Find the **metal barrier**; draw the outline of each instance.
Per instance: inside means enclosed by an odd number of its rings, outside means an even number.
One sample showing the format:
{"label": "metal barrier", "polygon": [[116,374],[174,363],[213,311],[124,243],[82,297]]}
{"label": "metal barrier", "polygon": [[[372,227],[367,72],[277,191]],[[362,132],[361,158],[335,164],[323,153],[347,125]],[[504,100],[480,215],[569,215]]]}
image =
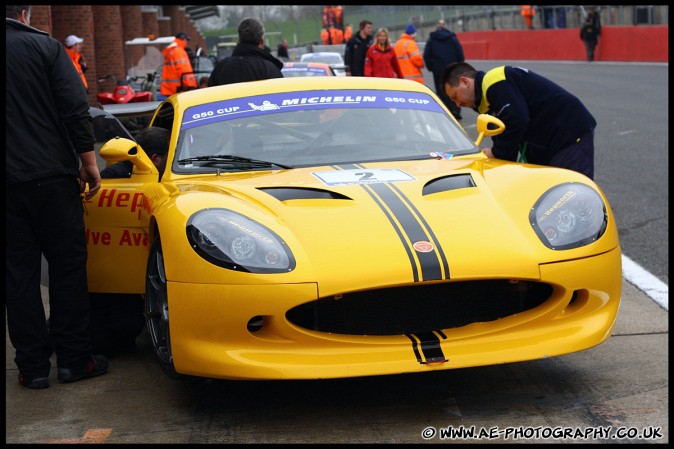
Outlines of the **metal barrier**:
{"label": "metal barrier", "polygon": [[[409,23],[413,23],[418,29],[432,26],[441,18],[447,20],[451,30],[457,32],[526,29],[519,5],[469,5],[457,6],[435,5],[411,5],[389,6],[379,5],[361,6],[349,5],[345,12],[348,22],[354,24],[354,30],[361,19],[371,20],[376,27],[385,26],[391,31],[399,32]],[[599,12],[603,26],[668,25],[668,5],[538,5],[534,21],[535,28],[576,28],[580,26],[588,9],[593,8]]]}
{"label": "metal barrier", "polygon": [[[527,28],[521,13],[520,5],[464,5],[458,6],[436,5],[400,5],[396,6],[378,5],[348,5],[345,9],[345,23],[350,23],[356,31],[360,21],[366,19],[372,21],[375,29],[382,26],[387,27],[391,35],[391,40],[395,42],[408,23],[413,23],[418,30],[416,39],[421,47],[435,27],[438,19],[445,19],[450,30],[458,33],[462,32],[508,30],[522,30]],[[533,21],[535,29],[546,29],[579,28],[584,20],[588,10],[592,8],[599,12],[602,26],[633,26],[668,25],[668,5],[538,5],[536,14]],[[344,45],[318,45],[318,29],[315,41],[301,42],[289,49],[290,60],[299,60],[302,54],[309,52],[326,51],[334,51],[344,54]]]}

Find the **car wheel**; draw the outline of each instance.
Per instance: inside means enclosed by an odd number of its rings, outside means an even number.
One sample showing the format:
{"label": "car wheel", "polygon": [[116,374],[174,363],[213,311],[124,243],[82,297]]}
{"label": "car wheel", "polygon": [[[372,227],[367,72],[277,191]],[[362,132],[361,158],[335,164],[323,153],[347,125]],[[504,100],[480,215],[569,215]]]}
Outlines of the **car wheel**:
{"label": "car wheel", "polygon": [[161,241],[158,237],[152,244],[148,258],[144,312],[147,328],[154,353],[162,368],[169,377],[174,378],[180,377],[174,369],[170,338],[169,319],[168,298],[163,253],[161,245]]}

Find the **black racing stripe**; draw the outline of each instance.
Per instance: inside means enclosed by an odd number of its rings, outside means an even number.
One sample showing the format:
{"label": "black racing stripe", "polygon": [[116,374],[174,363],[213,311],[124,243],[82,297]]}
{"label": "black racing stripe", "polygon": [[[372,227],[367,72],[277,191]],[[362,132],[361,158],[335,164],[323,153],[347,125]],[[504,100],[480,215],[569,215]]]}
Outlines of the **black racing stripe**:
{"label": "black racing stripe", "polygon": [[[370,184],[362,184],[361,186],[371,197],[385,215],[391,224],[403,245],[409,259],[412,270],[413,282],[420,282],[419,273],[415,259],[415,253],[404,237],[403,232],[398,225],[382,202],[380,198],[377,197],[370,187]],[[366,170],[366,168],[359,164],[346,164],[342,165],[338,165],[333,167],[338,170],[357,169],[362,169]]]}
{"label": "black racing stripe", "polygon": [[420,364],[423,364],[424,362],[419,351],[418,346],[418,340],[411,335],[409,334],[405,334],[412,342],[412,348],[417,360]]}
{"label": "black racing stripe", "polygon": [[[429,230],[428,223],[414,215],[406,204],[411,205],[410,201],[405,197],[405,202],[397,196],[391,183],[373,183],[371,184],[362,184],[361,187],[369,194],[384,213],[396,232],[408,256],[413,272],[413,281],[418,283],[420,279],[416,260],[418,260],[422,271],[421,280],[426,281],[443,279],[443,271],[440,266],[440,257],[444,264],[445,279],[449,274],[447,262],[444,253],[439,254],[437,249],[428,253],[423,253],[413,250],[405,235],[412,243],[420,241],[434,240],[434,244],[438,244],[434,234],[428,235],[419,222],[421,220]],[[361,164],[345,164],[334,167],[338,169],[368,169]],[[394,215],[400,225],[392,218],[391,213]],[[403,197],[403,193],[396,189]],[[416,214],[421,217],[417,209]],[[388,208],[384,207],[382,200]]]}
{"label": "black racing stripe", "polygon": [[412,249],[407,242],[402,231],[389,212],[380,199],[371,190],[369,185],[361,185],[379,207],[385,215],[391,224],[403,245],[409,259],[412,270],[413,278],[413,282],[419,282],[420,279],[414,253]]}
{"label": "black racing stripe", "polygon": [[439,241],[433,231],[431,227],[420,212],[404,193],[395,185],[390,183],[391,189],[395,190],[412,211],[417,215],[419,220],[421,221],[428,231],[431,240],[434,245],[434,250],[439,258],[441,259],[445,275],[445,279],[450,279],[450,276],[447,258],[445,253]]}
{"label": "black racing stripe", "polygon": [[412,334],[421,341],[421,349],[423,353],[425,361],[420,363],[434,363],[447,361],[440,345],[440,340],[434,332],[424,332]]}
{"label": "black racing stripe", "polygon": [[[390,183],[368,184],[367,187],[370,188],[383,200],[395,216],[403,228],[404,232],[412,243],[420,241],[427,241],[429,238],[416,217],[402,200],[394,192]],[[442,280],[442,274],[437,254],[433,252],[424,253],[415,251],[415,254],[420,263],[422,276],[422,281],[435,280]]]}

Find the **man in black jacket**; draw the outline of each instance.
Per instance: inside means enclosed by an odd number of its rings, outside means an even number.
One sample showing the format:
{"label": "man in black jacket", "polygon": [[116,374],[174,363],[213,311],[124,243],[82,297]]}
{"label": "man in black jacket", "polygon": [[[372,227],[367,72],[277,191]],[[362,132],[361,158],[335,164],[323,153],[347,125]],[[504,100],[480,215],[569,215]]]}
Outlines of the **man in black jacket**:
{"label": "man in black jacket", "polygon": [[359,25],[359,31],[346,43],[344,57],[344,62],[347,68],[346,71],[347,76],[364,76],[364,66],[367,50],[373,44],[372,29],[372,22],[367,20],[362,20]]}
{"label": "man in black jacket", "polygon": [[568,91],[552,81],[525,68],[506,66],[497,67],[486,72],[477,70],[466,62],[449,64],[443,72],[441,82],[448,96],[457,106],[473,108],[479,115],[484,113],[496,116],[507,126],[502,134],[492,137],[493,147],[482,150],[488,157],[564,168],[577,171],[592,179],[594,172],[594,132],[597,122],[580,100]]}
{"label": "man in black jacket", "polygon": [[283,63],[272,55],[271,52],[265,50],[264,35],[264,25],[254,18],[244,18],[238,26],[238,34],[239,40],[231,56],[219,61],[211,74],[208,86],[213,86],[274,78],[283,78],[281,71]]}
{"label": "man in black jacket", "polygon": [[595,56],[595,49],[598,43],[601,32],[601,26],[598,20],[598,15],[593,11],[588,15],[585,21],[581,26],[580,33],[580,38],[584,43],[586,48],[587,60],[589,61],[593,61]]}
{"label": "man in black jacket", "polygon": [[431,32],[428,39],[424,50],[423,57],[427,69],[433,73],[436,93],[457,120],[461,120],[460,108],[455,105],[446,95],[443,87],[440,83],[441,76],[444,69],[450,63],[464,61],[464,54],[463,49],[455,33],[449,30],[444,19],[440,19],[437,23],[435,31]]}
{"label": "man in black jacket", "polygon": [[[63,45],[44,32],[30,27],[30,5],[6,5],[6,307],[9,338],[15,350],[15,362],[19,371],[19,384],[32,389],[49,388],[50,358],[55,351],[59,382],[71,382],[107,373],[108,361],[103,355],[93,355],[88,327],[90,315],[86,265],[87,261],[83,200],[91,200],[100,188],[101,180],[94,152],[95,141],[86,90]],[[46,320],[40,286],[42,253],[49,264],[49,326]]]}
{"label": "man in black jacket", "polygon": [[277,51],[277,57],[285,61],[289,60],[288,45],[287,41],[286,39],[282,39],[281,43],[278,44]]}

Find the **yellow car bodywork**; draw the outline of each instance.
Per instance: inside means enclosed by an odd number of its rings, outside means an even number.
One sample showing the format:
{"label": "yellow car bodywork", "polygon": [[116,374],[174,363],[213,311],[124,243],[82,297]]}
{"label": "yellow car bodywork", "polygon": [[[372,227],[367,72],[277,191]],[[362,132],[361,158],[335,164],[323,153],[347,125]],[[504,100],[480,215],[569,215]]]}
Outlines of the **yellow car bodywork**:
{"label": "yellow car bodywork", "polygon": [[[93,293],[145,293],[148,280],[148,259],[152,242],[161,239],[170,340],[169,362],[178,374],[229,379],[319,379],[421,372],[522,361],[571,353],[595,346],[610,337],[618,313],[621,291],[621,252],[614,216],[601,189],[587,177],[567,170],[489,159],[481,152],[444,159],[405,160],[355,164],[359,170],[399,170],[412,176],[414,181],[365,185],[361,184],[327,185],[317,177],[352,168],[335,165],[192,175],[176,173],[168,168],[161,179],[144,151],[125,139],[112,139],[100,152],[109,163],[124,159],[134,161],[134,175],[127,179],[104,179],[100,192],[86,204],[89,286]],[[540,284],[549,289],[539,305],[497,317],[410,332],[346,331],[306,326],[306,310],[290,313],[305,304],[319,303],[338,314],[363,314],[374,327],[405,318],[405,314],[429,313],[444,309],[436,304],[442,288],[488,289],[492,284],[512,298]],[[278,273],[254,273],[230,270],[209,262],[196,252],[185,235],[191,215],[208,208],[230,208],[278,234],[292,252],[296,263],[291,271]],[[586,185],[599,194],[605,206],[606,228],[596,242],[558,251],[543,244],[532,227],[530,212],[545,191],[567,183]],[[271,80],[216,87],[178,94],[167,99],[175,114],[168,160],[174,159],[183,115],[186,108],[220,98],[258,96],[267,93],[313,89],[386,89],[427,93],[440,102],[423,84],[399,80],[331,77],[330,81],[303,78]],[[335,198],[295,198],[279,200],[266,190],[281,187],[330,191]],[[448,175],[469,175],[475,186],[424,193],[424,186]],[[362,311],[356,303],[361,296],[368,305]],[[490,135],[485,123],[477,129]],[[387,296],[400,305],[389,307]]]}

